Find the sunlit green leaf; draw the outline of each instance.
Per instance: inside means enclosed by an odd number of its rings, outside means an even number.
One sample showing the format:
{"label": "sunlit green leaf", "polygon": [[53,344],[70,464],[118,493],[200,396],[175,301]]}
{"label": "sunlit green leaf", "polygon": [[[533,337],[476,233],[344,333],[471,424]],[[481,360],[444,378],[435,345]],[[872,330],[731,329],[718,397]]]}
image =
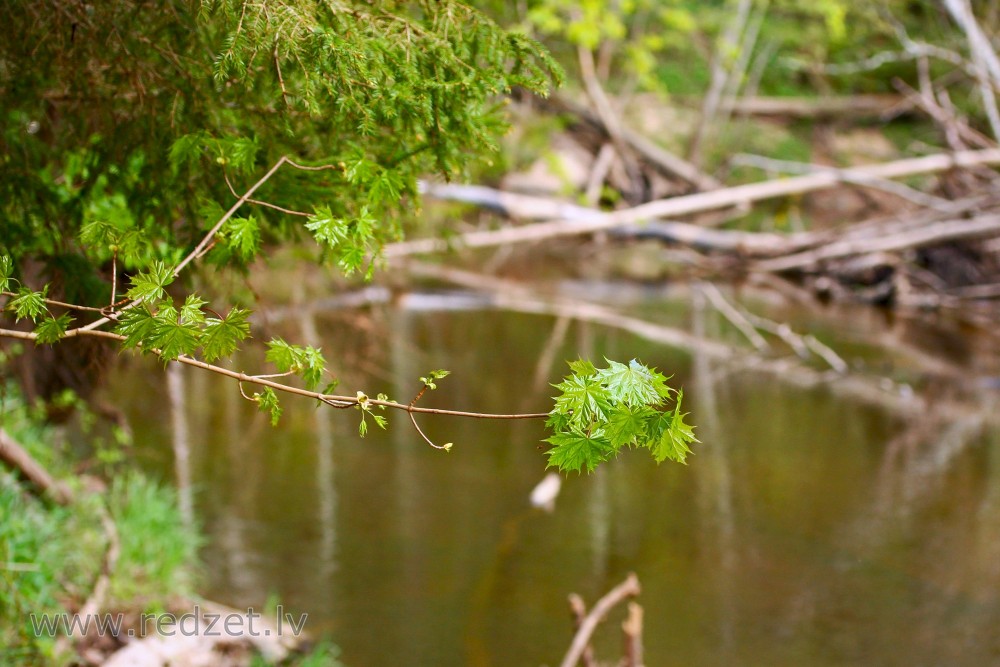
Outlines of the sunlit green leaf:
{"label": "sunlit green leaf", "polygon": [[689,445],[698,441],[693,432],[693,428],[684,422],[683,418],[687,413],[680,413],[681,401],[683,393],[679,392],[676,407],[672,414],[669,425],[663,430],[653,448],[653,454],[656,461],[661,462],[668,459],[681,463],[686,463],[686,457],[691,451]]}
{"label": "sunlit green leaf", "polygon": [[275,338],[267,343],[268,350],[265,355],[265,360],[275,365],[280,372],[296,371],[301,368],[303,360],[303,349],[299,346],[290,344],[279,338]]}
{"label": "sunlit green leaf", "polygon": [[316,388],[322,380],[325,369],[326,362],[319,348],[314,348],[310,346],[306,346],[302,352],[301,376],[304,380],[307,387],[311,390]]}
{"label": "sunlit green leaf", "polygon": [[151,337],[156,327],[156,321],[153,315],[146,306],[139,306],[124,311],[119,317],[115,332],[126,337],[122,347],[129,348],[138,347]]}
{"label": "sunlit green leaf", "polygon": [[586,468],[588,472],[592,472],[598,464],[606,460],[614,451],[610,442],[599,429],[594,431],[589,435],[577,429],[557,433],[545,440],[554,446],[548,453],[548,465],[564,471],[572,470],[580,472],[582,468]]}
{"label": "sunlit green leaf", "polygon": [[186,298],[180,310],[180,321],[188,323],[205,323],[205,316],[201,309],[207,302],[196,294],[189,294]]}
{"label": "sunlit green leaf", "polygon": [[8,302],[7,309],[15,312],[15,321],[19,321],[26,318],[36,321],[48,312],[45,302],[48,290],[47,284],[41,292],[36,292],[26,287],[21,287],[17,290],[16,295]]}
{"label": "sunlit green leaf", "polygon": [[13,268],[13,263],[11,257],[4,255],[0,255],[0,291],[7,291],[9,288],[12,280]]}
{"label": "sunlit green leaf", "polygon": [[248,318],[251,313],[247,310],[233,307],[223,319],[209,317],[205,324],[201,340],[202,354],[205,360],[209,362],[230,355],[238,349],[239,343],[248,337],[250,333]]}
{"label": "sunlit green leaf", "polygon": [[314,213],[306,222],[305,227],[312,232],[315,239],[320,243],[333,249],[348,238],[348,222],[333,215],[328,207],[322,206],[316,209]]}
{"label": "sunlit green leaf", "polygon": [[272,426],[277,425],[283,411],[280,405],[278,397],[271,387],[265,387],[262,391],[254,394],[253,398],[258,405],[258,409],[262,412],[268,412],[270,417],[270,422]]}
{"label": "sunlit green leaf", "polygon": [[567,415],[570,423],[580,428],[585,428],[596,420],[605,420],[610,407],[607,389],[593,376],[584,376],[572,375],[554,387],[562,391],[560,396],[555,397],[555,410]]}
{"label": "sunlit green leaf", "polygon": [[224,226],[221,234],[237,257],[244,262],[252,260],[260,250],[261,238],[259,225],[255,217],[251,216],[246,218],[231,218]]}
{"label": "sunlit green leaf", "polygon": [[165,362],[175,359],[182,355],[192,355],[199,345],[201,332],[198,326],[192,323],[183,321],[175,308],[169,305],[163,305],[154,316],[154,328],[148,339],[143,341],[144,346],[159,349],[161,359]]}
{"label": "sunlit green leaf", "polygon": [[608,391],[612,399],[632,406],[653,405],[660,403],[663,392],[667,391],[661,374],[654,373],[647,367],[633,359],[628,365],[609,360],[609,367],[597,372],[597,377],[608,387]]}
{"label": "sunlit green leaf", "polygon": [[636,444],[640,438],[644,436],[647,431],[649,420],[659,414],[653,409],[646,406],[631,406],[623,405],[616,408],[610,415],[605,431],[612,446],[617,450],[623,446]]}
{"label": "sunlit green leaf", "polygon": [[141,272],[131,278],[132,285],[127,294],[129,299],[145,302],[157,301],[165,296],[165,287],[172,283],[174,279],[172,269],[168,267],[162,262],[155,262],[148,272]]}
{"label": "sunlit green leaf", "polygon": [[36,344],[51,344],[60,340],[65,334],[69,326],[73,319],[68,313],[64,313],[57,318],[51,317],[46,318],[36,327],[35,332],[37,336],[36,340]]}

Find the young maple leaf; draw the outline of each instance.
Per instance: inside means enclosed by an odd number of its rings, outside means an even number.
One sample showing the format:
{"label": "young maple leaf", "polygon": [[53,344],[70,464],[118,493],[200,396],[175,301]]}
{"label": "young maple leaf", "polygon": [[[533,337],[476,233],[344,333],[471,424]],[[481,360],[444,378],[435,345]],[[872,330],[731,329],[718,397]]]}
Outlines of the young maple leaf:
{"label": "young maple leaf", "polygon": [[592,472],[598,464],[607,460],[614,451],[609,440],[599,428],[590,434],[575,429],[558,433],[545,440],[554,446],[548,453],[549,459],[549,467],[556,467],[563,471],[573,470],[579,472],[585,466],[588,472]]}

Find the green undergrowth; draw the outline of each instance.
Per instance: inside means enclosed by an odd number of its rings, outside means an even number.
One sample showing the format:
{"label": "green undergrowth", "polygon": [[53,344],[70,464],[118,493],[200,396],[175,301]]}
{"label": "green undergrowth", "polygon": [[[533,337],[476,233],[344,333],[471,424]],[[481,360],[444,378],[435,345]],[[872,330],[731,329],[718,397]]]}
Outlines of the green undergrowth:
{"label": "green undergrowth", "polygon": [[[168,610],[195,598],[201,570],[197,555],[203,541],[197,528],[182,521],[175,490],[119,463],[104,492],[89,491],[84,487],[101,485],[96,479],[85,485],[71,470],[81,464],[65,448],[53,445],[59,441],[56,430],[40,421],[42,410],[25,405],[9,387],[0,400],[0,425],[57,479],[65,480],[74,495],[73,503],[63,507],[42,496],[6,468],[0,466],[0,666],[31,667],[66,664],[69,656],[57,654],[57,638],[35,636],[30,617],[77,611],[91,594],[103,567],[109,541],[101,518],[112,518],[119,543],[119,557],[111,573],[103,612],[152,613]],[[292,663],[314,667],[338,665],[336,647],[324,643]]]}

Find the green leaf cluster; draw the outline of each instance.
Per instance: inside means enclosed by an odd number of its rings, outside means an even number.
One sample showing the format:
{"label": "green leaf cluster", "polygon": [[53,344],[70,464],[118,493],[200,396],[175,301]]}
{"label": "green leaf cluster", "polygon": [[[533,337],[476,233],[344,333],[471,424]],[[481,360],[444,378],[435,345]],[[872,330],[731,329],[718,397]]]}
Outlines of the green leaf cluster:
{"label": "green leaf cluster", "polygon": [[301,346],[287,343],[282,338],[275,338],[267,343],[268,350],[264,359],[274,364],[282,373],[292,372],[303,378],[307,387],[312,390],[319,386],[323,378],[326,362],[320,349],[309,346]]}
{"label": "green leaf cluster", "polygon": [[134,307],[124,310],[119,316],[115,332],[125,337],[123,348],[137,348],[147,352],[155,351],[165,363],[182,355],[199,356],[208,362],[230,355],[250,336],[249,310],[233,306],[225,316],[204,309],[206,302],[195,294],[189,294],[179,309],[165,294],[163,289],[172,279],[171,270],[157,265],[151,272],[134,275],[128,295],[139,302]]}
{"label": "green leaf cluster", "polygon": [[684,422],[685,413],[681,412],[683,393],[670,387],[665,376],[634,359],[627,364],[607,360],[607,368],[598,369],[590,361],[580,360],[569,363],[572,373],[554,387],[560,391],[546,424],[554,434],[545,440],[553,446],[548,452],[549,466],[565,471],[593,471],[599,463],[607,461],[624,447],[641,447],[649,450],[657,462],[668,460],[685,463],[691,444],[698,441],[691,426]]}
{"label": "green leaf cluster", "polygon": [[451,373],[447,370],[439,369],[437,370],[433,370],[426,376],[421,376],[419,379],[424,386],[432,390],[436,390],[437,386],[435,381],[442,379]]}
{"label": "green leaf cluster", "polygon": [[[367,417],[372,417],[377,426],[384,431],[387,427],[388,421],[384,415],[375,414],[369,397],[363,391],[358,391],[356,409],[361,410],[361,418],[358,429],[360,437],[365,437],[368,432],[368,428]],[[377,396],[377,400],[382,401],[389,401],[388,396],[380,392]],[[386,406],[378,405],[379,410],[384,411]]]}

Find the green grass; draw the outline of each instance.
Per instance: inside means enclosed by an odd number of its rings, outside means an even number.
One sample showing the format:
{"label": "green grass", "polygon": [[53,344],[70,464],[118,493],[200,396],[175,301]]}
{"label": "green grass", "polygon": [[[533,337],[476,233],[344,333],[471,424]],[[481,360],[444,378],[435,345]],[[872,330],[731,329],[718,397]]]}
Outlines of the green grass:
{"label": "green grass", "polygon": [[183,598],[192,596],[196,579],[192,565],[196,562],[201,539],[195,528],[183,525],[173,489],[164,488],[137,472],[131,471],[114,479],[108,495],[110,513],[117,527],[121,549],[115,575],[111,578],[110,596],[112,605],[127,606],[140,602],[144,610],[159,610],[167,608],[168,598]]}
{"label": "green grass", "polygon": [[109,609],[138,609],[151,611],[163,608],[166,598],[193,594],[199,541],[197,530],[182,524],[174,491],[130,470],[116,477],[105,494],[85,492],[71,471],[76,461],[51,428],[43,424],[44,409],[25,405],[15,388],[6,387],[0,402],[0,424],[44,467],[75,490],[75,502],[64,508],[42,499],[4,467],[0,469],[0,665],[20,667],[55,663],[55,639],[33,637],[29,614],[57,613],[79,607],[89,596],[102,568],[108,542],[100,519],[105,508],[114,520],[121,545],[120,557],[110,579]]}

